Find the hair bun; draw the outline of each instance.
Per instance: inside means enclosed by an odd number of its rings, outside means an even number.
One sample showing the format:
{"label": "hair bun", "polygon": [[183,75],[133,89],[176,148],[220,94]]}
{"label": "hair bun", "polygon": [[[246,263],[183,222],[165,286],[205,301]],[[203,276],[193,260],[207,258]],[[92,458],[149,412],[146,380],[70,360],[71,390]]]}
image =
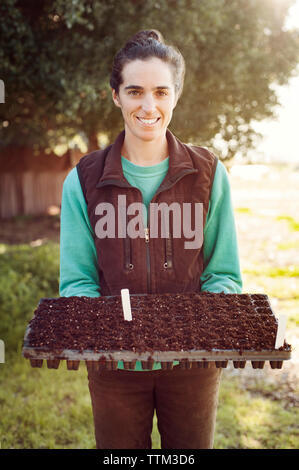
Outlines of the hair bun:
{"label": "hair bun", "polygon": [[137,33],[131,38],[129,42],[131,43],[135,43],[144,44],[151,42],[153,40],[155,40],[159,42],[164,43],[164,40],[162,34],[157,30],[154,29],[150,30],[144,30]]}

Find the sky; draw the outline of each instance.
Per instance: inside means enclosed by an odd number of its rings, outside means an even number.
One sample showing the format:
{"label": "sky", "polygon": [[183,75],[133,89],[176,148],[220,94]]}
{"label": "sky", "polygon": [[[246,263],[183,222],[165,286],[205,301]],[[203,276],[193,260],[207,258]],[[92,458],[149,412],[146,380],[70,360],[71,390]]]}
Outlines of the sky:
{"label": "sky", "polygon": [[[277,161],[299,164],[299,144],[298,140],[299,128],[299,66],[298,68],[298,74],[290,80],[288,86],[277,87],[277,92],[281,106],[277,108],[277,119],[255,123],[254,128],[263,134],[263,138],[256,147],[257,152],[255,152],[257,159],[264,162]],[[295,4],[290,11],[289,18],[285,27],[299,27],[299,0],[297,0]]]}

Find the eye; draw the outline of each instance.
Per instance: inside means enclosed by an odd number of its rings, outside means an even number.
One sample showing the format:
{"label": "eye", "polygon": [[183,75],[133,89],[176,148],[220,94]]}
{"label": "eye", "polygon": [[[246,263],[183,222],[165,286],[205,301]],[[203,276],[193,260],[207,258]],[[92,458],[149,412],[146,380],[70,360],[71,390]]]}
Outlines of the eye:
{"label": "eye", "polygon": [[137,96],[141,94],[141,91],[137,90],[130,90],[129,89],[128,94],[133,96]]}
{"label": "eye", "polygon": [[167,94],[167,91],[163,90],[158,90],[157,93],[157,95],[163,97],[163,96],[167,96],[168,92]]}

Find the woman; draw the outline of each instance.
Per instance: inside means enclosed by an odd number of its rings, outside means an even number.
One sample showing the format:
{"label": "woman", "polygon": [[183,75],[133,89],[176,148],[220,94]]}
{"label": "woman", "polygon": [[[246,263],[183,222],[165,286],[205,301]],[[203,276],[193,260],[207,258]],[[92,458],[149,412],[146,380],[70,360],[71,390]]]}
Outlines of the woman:
{"label": "woman", "polygon": [[[85,156],[69,174],[64,182],[61,215],[61,251],[60,296],[82,296],[119,295],[122,288],[129,288],[130,293],[151,293],[201,291],[240,293],[242,284],[240,272],[234,219],[226,170],[214,155],[205,148],[183,144],[167,129],[174,109],[182,92],[185,69],[183,57],[178,50],[165,44],[159,32],[153,30],[138,32],[115,56],[110,82],[113,101],[122,112],[125,129],[117,138],[113,145]],[[138,361],[134,370],[124,370],[121,360],[116,371],[88,372],[88,378],[93,410],[97,449],[120,448],[151,448],[151,436],[153,415],[156,410],[162,448],[182,449],[212,448],[221,370],[216,368],[183,370],[176,361],[172,370],[161,370],[161,364],[155,363],[152,371],[144,371]],[[185,232],[180,238],[174,235],[174,227],[177,222],[177,212],[168,210],[163,215],[173,214],[172,229],[162,236],[152,236],[153,225],[150,213],[154,203],[163,205],[169,209],[174,202],[177,211],[187,203],[201,209],[201,219],[192,214],[192,223],[201,220],[203,244],[187,249]],[[138,202],[144,210],[142,220],[129,232],[131,206]],[[103,218],[107,207],[116,209],[119,216]],[[103,230],[106,222],[110,232]]]}

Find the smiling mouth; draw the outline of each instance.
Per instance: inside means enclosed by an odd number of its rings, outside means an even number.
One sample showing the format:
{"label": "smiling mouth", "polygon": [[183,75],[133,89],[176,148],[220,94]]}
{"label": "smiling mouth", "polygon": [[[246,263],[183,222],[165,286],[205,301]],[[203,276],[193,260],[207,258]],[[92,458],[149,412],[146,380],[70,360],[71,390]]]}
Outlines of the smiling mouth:
{"label": "smiling mouth", "polygon": [[160,117],[155,118],[151,119],[138,117],[136,118],[143,124],[149,126],[151,126],[157,123],[160,119]]}

